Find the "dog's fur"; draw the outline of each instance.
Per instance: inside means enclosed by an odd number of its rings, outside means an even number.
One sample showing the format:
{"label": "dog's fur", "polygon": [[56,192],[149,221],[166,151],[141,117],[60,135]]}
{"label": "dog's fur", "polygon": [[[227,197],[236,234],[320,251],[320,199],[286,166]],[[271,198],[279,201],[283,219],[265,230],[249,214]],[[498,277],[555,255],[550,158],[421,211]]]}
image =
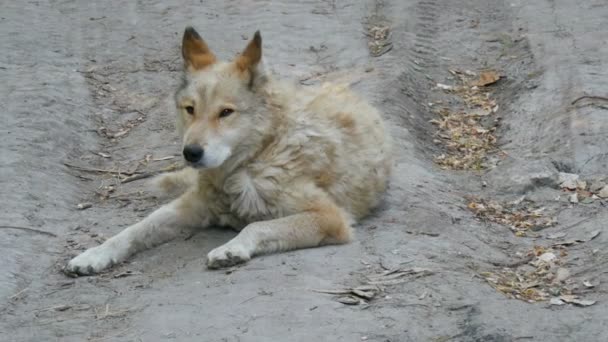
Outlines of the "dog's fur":
{"label": "dog's fur", "polygon": [[185,79],[175,97],[178,120],[184,146],[197,146],[204,149],[203,156],[183,170],[161,176],[156,182],[167,191],[179,186],[186,189],[180,197],[157,210],[140,222],[126,229],[99,246],[89,249],[69,262],[67,271],[81,274],[95,273],[124,260],[130,255],[172,239],[184,230],[214,225],[229,226],[241,231],[236,237],[208,253],[208,267],[213,268],[224,267],[247,261],[252,257],[259,254],[348,242],[352,237],[351,225],[377,205],[387,185],[391,167],[390,140],[378,111],[350,91],[347,86],[325,85],[318,88],[299,88],[272,80],[261,68],[261,38],[258,31],[244,51],[233,62],[219,62],[195,30],[187,27],[183,37],[182,52],[185,64]]}

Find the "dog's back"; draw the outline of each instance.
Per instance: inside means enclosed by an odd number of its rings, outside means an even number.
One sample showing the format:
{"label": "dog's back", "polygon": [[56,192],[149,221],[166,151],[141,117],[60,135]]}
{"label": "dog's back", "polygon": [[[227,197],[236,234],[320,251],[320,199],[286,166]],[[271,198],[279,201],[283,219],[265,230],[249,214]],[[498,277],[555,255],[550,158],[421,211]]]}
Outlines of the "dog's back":
{"label": "dog's back", "polygon": [[[314,164],[318,158],[322,162],[315,171],[316,184],[327,191],[336,203],[358,219],[367,214],[378,202],[387,185],[391,167],[391,147],[390,136],[386,133],[383,121],[378,111],[364,100],[355,94],[345,85],[326,84],[311,91],[313,96],[311,101],[304,100],[305,107],[291,112],[298,122],[306,122],[300,126],[305,130],[313,125],[323,137],[320,141],[325,140],[325,161],[317,154],[311,156],[310,164]],[[311,145],[315,139],[310,140]]]}

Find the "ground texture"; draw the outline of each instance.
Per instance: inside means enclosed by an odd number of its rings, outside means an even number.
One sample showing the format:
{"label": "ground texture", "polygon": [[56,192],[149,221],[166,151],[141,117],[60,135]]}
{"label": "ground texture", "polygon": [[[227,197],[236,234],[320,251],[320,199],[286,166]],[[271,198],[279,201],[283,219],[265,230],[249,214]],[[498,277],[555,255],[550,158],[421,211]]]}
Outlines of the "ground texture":
{"label": "ground texture", "polygon": [[[345,2],[331,1],[180,1],[95,2],[63,1],[4,2],[0,16],[1,133],[0,300],[0,340],[11,341],[362,341],[606,341],[608,287],[608,219],[606,178],[608,174],[608,6],[605,1],[398,0]],[[193,24],[220,57],[233,57],[258,28],[263,33],[265,64],[280,77],[292,77],[306,87],[326,81],[346,81],[383,111],[395,141],[395,171],[383,206],[356,227],[357,239],[350,244],[258,257],[243,267],[212,272],[205,267],[205,253],[235,235],[231,231],[209,230],[140,254],[106,273],[94,277],[68,278],[60,270],[69,258],[130,225],[164,202],[149,191],[145,179],[127,178],[172,168],[180,162],[172,109],[172,93],[180,78],[179,42],[185,25]],[[326,293],[365,285],[354,294]]]}

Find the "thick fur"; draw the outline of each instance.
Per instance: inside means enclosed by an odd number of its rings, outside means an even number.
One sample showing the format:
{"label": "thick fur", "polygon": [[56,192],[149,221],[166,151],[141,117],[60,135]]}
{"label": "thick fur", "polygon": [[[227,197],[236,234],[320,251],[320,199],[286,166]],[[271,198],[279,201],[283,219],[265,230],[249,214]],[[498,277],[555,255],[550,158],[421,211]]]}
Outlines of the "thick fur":
{"label": "thick fur", "polygon": [[246,261],[258,254],[349,242],[352,238],[352,224],[366,215],[378,203],[387,186],[391,165],[390,140],[378,111],[343,85],[326,85],[316,88],[302,88],[272,80],[261,68],[261,37],[258,32],[243,52],[232,62],[219,62],[195,30],[188,28],[185,33],[182,49],[185,65],[185,79],[175,97],[178,120],[184,146],[198,146],[204,149],[204,155],[183,170],[160,176],[155,183],[167,191],[177,190],[183,192],[179,198],[162,207],[140,222],[128,228],[99,246],[88,250],[68,263],[68,271],[80,274],[95,273],[123,260],[134,253],[172,239],[184,230],[214,225],[229,226],[241,231],[236,237],[208,253],[208,266],[212,268],[225,267]]}

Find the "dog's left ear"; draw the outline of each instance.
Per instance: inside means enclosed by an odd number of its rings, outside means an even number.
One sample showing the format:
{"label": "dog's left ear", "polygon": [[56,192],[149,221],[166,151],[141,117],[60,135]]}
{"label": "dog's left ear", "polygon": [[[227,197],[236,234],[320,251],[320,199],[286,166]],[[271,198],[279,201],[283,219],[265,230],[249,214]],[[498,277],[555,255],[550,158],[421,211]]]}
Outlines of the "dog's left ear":
{"label": "dog's left ear", "polygon": [[262,40],[261,35],[259,30],[256,31],[252,40],[248,44],[244,51],[236,58],[235,63],[236,66],[239,71],[245,73],[249,73],[250,79],[250,84],[254,85],[253,84],[258,77],[262,76],[261,66],[259,65],[262,57]]}

